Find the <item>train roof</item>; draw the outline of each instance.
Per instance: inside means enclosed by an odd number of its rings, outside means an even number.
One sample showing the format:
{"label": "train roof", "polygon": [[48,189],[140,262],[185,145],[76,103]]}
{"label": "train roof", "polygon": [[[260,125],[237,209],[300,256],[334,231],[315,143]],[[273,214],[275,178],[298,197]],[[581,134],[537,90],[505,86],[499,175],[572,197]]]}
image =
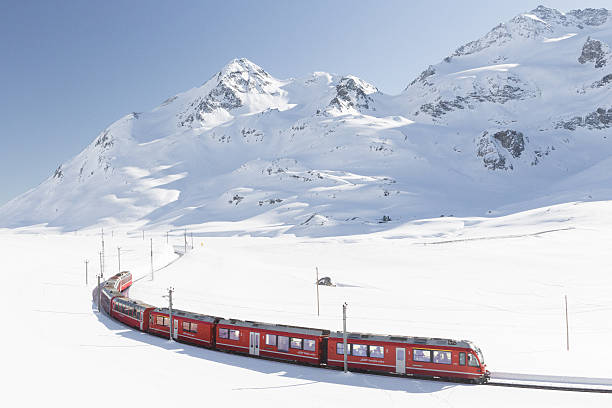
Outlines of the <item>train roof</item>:
{"label": "train roof", "polygon": [[243,327],[248,327],[276,331],[317,336],[326,335],[330,334],[329,330],[286,325],[249,321],[244,321],[236,319],[222,319],[217,323],[221,324],[232,325]]}
{"label": "train roof", "polygon": [[116,297],[125,297],[122,293],[117,290],[112,286],[104,286],[101,291],[102,291],[102,293],[111,298]]}
{"label": "train roof", "polygon": [[[470,348],[474,349],[475,345],[471,341],[465,340],[458,340],[438,338],[416,337],[393,335],[388,335],[364,333],[356,333],[351,332],[347,333],[347,340],[363,340],[400,343],[424,345],[425,346],[438,346],[462,348]],[[343,332],[338,331],[330,333],[330,338],[343,338]]]}
{"label": "train roof", "polygon": [[117,301],[115,302],[122,303],[128,305],[135,306],[147,309],[148,308],[155,308],[155,306],[146,303],[139,300],[133,299],[123,296],[120,297],[114,300]]}
{"label": "train roof", "polygon": [[[205,315],[173,308],[172,311],[173,316],[178,316],[192,319],[212,323],[221,318],[215,316]],[[154,312],[169,314],[169,308],[155,308]]]}

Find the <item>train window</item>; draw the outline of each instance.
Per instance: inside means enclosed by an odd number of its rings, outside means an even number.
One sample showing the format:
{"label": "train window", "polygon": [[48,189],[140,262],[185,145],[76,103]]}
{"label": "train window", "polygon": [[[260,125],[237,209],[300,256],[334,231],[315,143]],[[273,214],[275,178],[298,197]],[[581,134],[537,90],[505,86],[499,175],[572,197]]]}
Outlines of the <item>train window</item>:
{"label": "train window", "polygon": [[285,336],[278,336],[278,342],[277,347],[279,351],[289,351],[289,338]]}
{"label": "train window", "polygon": [[413,361],[422,362],[431,362],[431,350],[415,349],[413,353]]}
{"label": "train window", "polygon": [[466,364],[466,353],[464,352],[460,352],[459,355],[459,364],[465,366]]}
{"label": "train window", "polygon": [[141,313],[139,310],[136,314],[137,319],[140,320],[141,318]]}
{"label": "train window", "polygon": [[276,335],[266,334],[266,345],[275,346],[276,346],[277,341],[277,337]]}
{"label": "train window", "polygon": [[307,339],[305,339],[304,342],[304,350],[309,351],[315,351],[315,340]]}
{"label": "train window", "polygon": [[[340,342],[336,344],[336,353],[340,355],[343,355],[344,353],[344,346],[343,342]],[[347,344],[347,354],[351,355],[351,344]]]}
{"label": "train window", "polygon": [[197,325],[196,323],[188,322],[183,322],[182,327],[183,325],[183,331],[194,333],[197,333]]}
{"label": "train window", "polygon": [[169,327],[170,320],[169,317],[163,317],[163,326],[168,327]]}
{"label": "train window", "polygon": [[238,330],[230,330],[229,333],[229,339],[234,340],[239,340],[240,336],[240,331]]}
{"label": "train window", "polygon": [[474,355],[470,354],[468,354],[468,365],[472,367],[479,367],[479,363],[477,359]]}
{"label": "train window", "polygon": [[228,329],[224,328],[219,328],[219,337],[222,338],[227,339],[228,337]]}
{"label": "train window", "polygon": [[435,363],[442,364],[451,364],[451,353],[450,351],[446,351],[434,350],[433,353],[433,360]]}
{"label": "train window", "polygon": [[369,353],[370,357],[379,358],[384,358],[384,347],[382,346],[369,346]]}
{"label": "train window", "polygon": [[295,349],[300,349],[300,351],[303,347],[302,342],[303,344],[303,340],[298,338],[291,338],[290,344],[290,348]]}
{"label": "train window", "polygon": [[352,344],[352,353],[350,353],[354,356],[367,356],[367,352],[368,348],[366,345],[354,344]]}
{"label": "train window", "polygon": [[163,318],[162,316],[157,316],[156,319],[156,324],[160,326],[163,326],[164,325]]}

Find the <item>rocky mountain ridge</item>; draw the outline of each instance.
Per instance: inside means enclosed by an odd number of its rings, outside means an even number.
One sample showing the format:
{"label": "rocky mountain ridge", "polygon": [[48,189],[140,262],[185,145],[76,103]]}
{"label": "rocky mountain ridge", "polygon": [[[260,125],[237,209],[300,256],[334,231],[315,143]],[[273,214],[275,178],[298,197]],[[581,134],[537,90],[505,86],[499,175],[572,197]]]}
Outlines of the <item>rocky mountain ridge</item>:
{"label": "rocky mountain ridge", "polygon": [[83,152],[57,168],[48,180],[0,208],[0,228],[44,223],[68,229],[94,225],[132,222],[171,227],[196,224],[223,225],[225,229],[266,235],[281,233],[328,235],[374,231],[423,217],[458,215],[490,215],[572,200],[612,197],[607,176],[601,171],[611,160],[612,80],[610,49],[612,42],[612,13],[603,9],[576,10],[564,13],[541,6],[499,25],[479,39],[464,45],[444,60],[427,68],[398,95],[387,95],[356,76],[316,72],[303,78],[279,80],[246,58],[233,60],[201,86],[175,95],[150,112],[128,114],[101,132]]}

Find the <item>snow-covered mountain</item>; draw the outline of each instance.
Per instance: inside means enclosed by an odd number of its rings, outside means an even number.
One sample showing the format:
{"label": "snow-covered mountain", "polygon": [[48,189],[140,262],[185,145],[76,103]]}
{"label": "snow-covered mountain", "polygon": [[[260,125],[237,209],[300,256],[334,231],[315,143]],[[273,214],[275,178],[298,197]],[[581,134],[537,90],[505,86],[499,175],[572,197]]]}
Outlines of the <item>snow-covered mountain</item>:
{"label": "snow-covered mountain", "polygon": [[0,208],[0,228],[43,223],[68,229],[93,225],[135,222],[169,226],[227,222],[218,228],[264,233],[279,232],[314,235],[364,232],[386,228],[407,220],[434,216],[498,214],[571,200],[612,199],[612,13],[604,9],[576,10],[564,13],[541,6],[498,26],[479,39],[462,46],[438,64],[428,67],[398,95],[387,95],[358,77],[317,72],[303,78],[279,80],[246,59],[235,59],[201,86],[171,97],[151,112],[129,114],[108,127],[80,154],[58,167],[48,180]]}

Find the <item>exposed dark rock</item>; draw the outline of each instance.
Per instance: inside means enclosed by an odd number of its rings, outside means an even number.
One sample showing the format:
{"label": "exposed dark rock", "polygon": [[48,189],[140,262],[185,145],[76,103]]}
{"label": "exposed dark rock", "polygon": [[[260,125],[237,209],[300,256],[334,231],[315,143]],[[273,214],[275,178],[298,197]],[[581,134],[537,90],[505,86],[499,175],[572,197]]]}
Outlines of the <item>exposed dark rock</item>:
{"label": "exposed dark rock", "polygon": [[609,47],[604,43],[598,40],[592,39],[589,37],[582,48],[582,52],[578,60],[582,64],[589,62],[595,63],[595,68],[600,68],[606,65],[609,54]]}
{"label": "exposed dark rock", "polygon": [[501,143],[502,147],[509,151],[512,157],[516,158],[520,157],[525,148],[525,143],[524,138],[522,133],[517,131],[511,130],[504,130],[506,131],[501,131],[494,134],[493,137]]}
{"label": "exposed dark rock", "polygon": [[337,108],[341,110],[352,108],[370,110],[375,110],[373,105],[374,99],[369,95],[377,91],[374,87],[355,78],[351,77],[343,77],[336,87],[336,96],[331,101],[329,105]]}
{"label": "exposed dark rock", "polygon": [[612,83],[612,74],[609,74],[605,76],[600,80],[595,82],[591,85],[591,88],[599,88],[607,85],[611,83]]}
{"label": "exposed dark rock", "polygon": [[444,100],[440,99],[435,103],[428,103],[421,106],[420,109],[421,111],[430,115],[434,117],[438,118],[449,112],[457,109],[461,109],[470,108],[468,99],[460,96],[456,96],[454,100]]}
{"label": "exposed dark rock", "polygon": [[607,129],[612,127],[612,108],[606,109],[601,107],[583,117],[577,116],[569,120],[558,122],[555,126],[556,129],[562,128],[573,131],[580,127],[595,130]]}
{"label": "exposed dark rock", "polygon": [[232,199],[228,201],[229,204],[233,204],[237,205],[245,198],[242,196],[237,195],[239,194],[235,194],[232,198]]}
{"label": "exposed dark rock", "polygon": [[425,85],[429,86],[432,84],[426,81],[427,78],[434,75],[436,72],[434,67],[430,65],[426,70],[421,73],[418,77],[411,82],[409,86],[411,86],[417,83],[417,82],[422,83]]}
{"label": "exposed dark rock", "polygon": [[55,171],[53,177],[59,180],[63,178],[64,176],[62,169],[62,168],[61,164]]}
{"label": "exposed dark rock", "polygon": [[477,156],[482,158],[484,166],[491,170],[513,170],[513,165],[507,163],[506,155],[499,149],[503,148],[514,158],[519,158],[525,149],[525,139],[522,133],[514,130],[507,130],[494,133],[491,137],[486,130],[478,140],[477,149]]}
{"label": "exposed dark rock", "polygon": [[103,134],[98,137],[95,143],[96,148],[97,146],[101,147],[103,149],[107,149],[113,146],[113,140],[109,130],[106,130]]}
{"label": "exposed dark rock", "polygon": [[582,22],[583,24],[591,26],[598,26],[604,24],[607,20],[609,16],[609,11],[604,8],[597,9],[589,8],[579,10],[573,10],[567,13],[568,16],[574,17]]}
{"label": "exposed dark rock", "polygon": [[428,103],[421,106],[420,111],[434,117],[438,118],[451,111],[459,109],[474,109],[474,103],[481,103],[486,102],[503,104],[509,101],[520,100],[537,97],[540,91],[535,87],[524,82],[515,75],[508,74],[507,76],[501,78],[497,77],[486,78],[484,85],[480,82],[474,82],[473,86],[473,90],[466,95],[457,95],[453,100],[443,99],[439,99],[434,103]]}

